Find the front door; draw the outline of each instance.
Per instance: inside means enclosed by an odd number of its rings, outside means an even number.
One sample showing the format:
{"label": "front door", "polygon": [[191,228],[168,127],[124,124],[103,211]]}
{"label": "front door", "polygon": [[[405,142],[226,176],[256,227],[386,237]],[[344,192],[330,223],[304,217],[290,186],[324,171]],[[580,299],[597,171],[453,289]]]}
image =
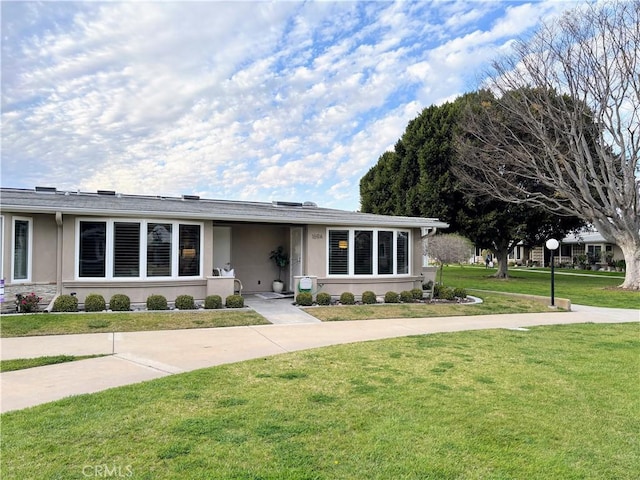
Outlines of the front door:
{"label": "front door", "polygon": [[293,292],[297,287],[294,278],[303,275],[303,227],[292,227],[290,230],[291,239],[290,244],[290,276],[289,287]]}

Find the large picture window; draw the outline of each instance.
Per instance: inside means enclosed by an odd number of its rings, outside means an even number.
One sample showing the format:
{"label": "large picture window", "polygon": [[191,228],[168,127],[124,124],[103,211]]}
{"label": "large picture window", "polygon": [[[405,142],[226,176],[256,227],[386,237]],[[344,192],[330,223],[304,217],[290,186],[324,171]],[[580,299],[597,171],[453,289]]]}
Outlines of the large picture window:
{"label": "large picture window", "polygon": [[410,251],[409,232],[402,230],[383,230],[329,229],[328,234],[328,275],[356,276],[363,275],[404,275],[409,274]]}
{"label": "large picture window", "polygon": [[14,218],[13,223],[13,229],[12,248],[13,252],[12,263],[12,281],[30,281],[31,273],[32,232],[31,225],[31,219],[25,218]]}
{"label": "large picture window", "polygon": [[101,278],[105,279],[199,277],[202,270],[201,260],[202,224],[192,223],[112,220],[78,220],[78,243],[77,274],[79,278]]}

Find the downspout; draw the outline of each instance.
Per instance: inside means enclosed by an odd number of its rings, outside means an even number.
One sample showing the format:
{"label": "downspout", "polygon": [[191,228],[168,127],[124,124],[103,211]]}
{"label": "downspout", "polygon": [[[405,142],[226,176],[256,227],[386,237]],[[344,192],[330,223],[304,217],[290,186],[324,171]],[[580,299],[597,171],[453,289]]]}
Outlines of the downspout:
{"label": "downspout", "polygon": [[62,259],[63,249],[63,223],[62,212],[57,211],[55,215],[56,222],[57,226],[57,244],[56,267],[56,297],[62,294],[62,269],[63,263]]}

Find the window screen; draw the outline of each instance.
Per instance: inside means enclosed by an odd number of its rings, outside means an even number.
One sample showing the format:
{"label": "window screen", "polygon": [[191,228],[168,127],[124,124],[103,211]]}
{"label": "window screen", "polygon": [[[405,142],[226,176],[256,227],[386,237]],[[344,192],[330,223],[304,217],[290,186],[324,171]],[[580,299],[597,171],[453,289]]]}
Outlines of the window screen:
{"label": "window screen", "polygon": [[29,275],[28,267],[29,263],[29,221],[27,220],[16,220],[14,222],[14,258],[13,269],[14,267],[13,278],[16,280],[27,280]]}
{"label": "window screen", "polygon": [[397,234],[397,248],[396,252],[397,266],[397,274],[407,274],[409,271],[409,267],[408,263],[409,253],[408,249],[409,247],[408,236],[408,232],[404,231],[398,231]]}
{"label": "window screen", "polygon": [[104,277],[106,270],[105,258],[106,244],[106,222],[99,222],[81,221],[79,225],[79,277]]}
{"label": "window screen", "polygon": [[356,230],[354,238],[355,243],[354,254],[354,274],[359,275],[373,274],[373,231],[360,231]]}
{"label": "window screen", "polygon": [[200,272],[200,225],[179,225],[179,276],[198,276]]}
{"label": "window screen", "polygon": [[172,262],[172,224],[168,223],[149,223],[147,226],[147,276],[151,277],[166,276],[171,276]]}
{"label": "window screen", "polygon": [[378,231],[378,274],[394,274],[393,240],[394,232],[388,231]]}

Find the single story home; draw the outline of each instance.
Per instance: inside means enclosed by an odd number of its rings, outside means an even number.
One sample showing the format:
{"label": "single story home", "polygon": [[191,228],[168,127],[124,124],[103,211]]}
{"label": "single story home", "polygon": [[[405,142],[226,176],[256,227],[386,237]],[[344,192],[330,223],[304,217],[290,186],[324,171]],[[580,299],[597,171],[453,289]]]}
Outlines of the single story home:
{"label": "single story home", "polygon": [[[302,278],[306,287],[312,282],[312,293],[325,292],[336,296],[348,290],[357,296],[368,289],[380,294],[410,290],[433,278],[436,270],[427,266],[423,238],[449,225],[436,219],[368,214],[318,207],[315,203],[231,201],[204,199],[191,195],[176,197],[119,194],[113,191],[82,192],[78,191],[60,191],[53,187],[37,187],[33,189],[1,188],[0,193],[1,270],[5,288],[3,301],[12,303],[17,293],[37,292],[47,302],[61,294],[75,294],[81,304],[89,293],[101,293],[108,302],[112,294],[127,294],[133,303],[144,303],[150,294],[162,294],[171,302],[179,295],[189,294],[199,301],[212,294],[226,296],[238,291],[238,279],[245,293],[269,292],[280,271],[269,256],[281,245],[291,261],[282,273],[289,290],[295,292]],[[219,274],[226,265],[231,265],[234,277]]]}
{"label": "single story home", "polygon": [[[554,264],[558,266],[580,266],[583,259],[586,265],[594,264],[599,268],[607,266],[607,261],[613,262],[625,259],[621,249],[616,245],[609,242],[598,232],[591,231],[571,234],[559,240],[560,245],[554,256]],[[543,245],[528,247],[520,241],[508,255],[508,261],[521,266],[550,266],[551,252]],[[470,263],[484,263],[483,250],[476,246],[474,256]]]}

